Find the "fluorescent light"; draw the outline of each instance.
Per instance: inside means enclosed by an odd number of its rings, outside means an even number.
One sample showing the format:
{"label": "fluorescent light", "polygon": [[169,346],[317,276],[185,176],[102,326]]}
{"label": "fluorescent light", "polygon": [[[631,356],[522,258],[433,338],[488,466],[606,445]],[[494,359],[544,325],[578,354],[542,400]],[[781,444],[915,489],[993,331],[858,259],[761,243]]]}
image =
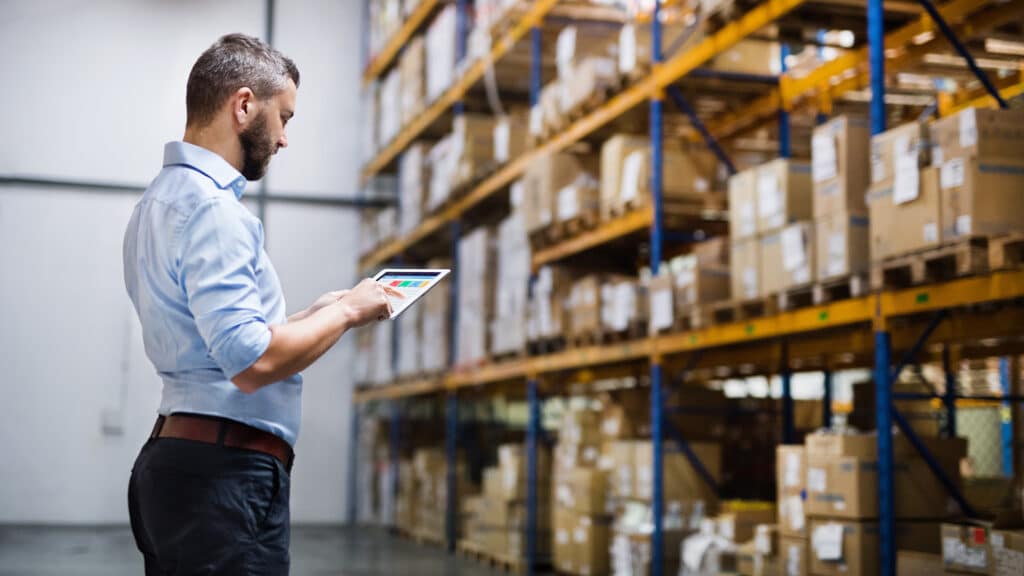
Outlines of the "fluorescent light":
{"label": "fluorescent light", "polygon": [[926,31],[917,35],[912,38],[912,44],[919,46],[929,42],[935,38],[935,34],[934,31]]}
{"label": "fluorescent light", "polygon": [[997,54],[1019,56],[1024,56],[1024,43],[993,38],[986,38],[985,43],[985,48],[986,52]]}
{"label": "fluorescent light", "polygon": [[[924,56],[923,62],[927,64],[966,68],[966,61],[958,55],[948,54],[929,53]],[[982,68],[996,70],[1019,70],[1021,66],[1019,62],[1008,60],[1002,60],[991,58],[974,58],[977,65]]]}

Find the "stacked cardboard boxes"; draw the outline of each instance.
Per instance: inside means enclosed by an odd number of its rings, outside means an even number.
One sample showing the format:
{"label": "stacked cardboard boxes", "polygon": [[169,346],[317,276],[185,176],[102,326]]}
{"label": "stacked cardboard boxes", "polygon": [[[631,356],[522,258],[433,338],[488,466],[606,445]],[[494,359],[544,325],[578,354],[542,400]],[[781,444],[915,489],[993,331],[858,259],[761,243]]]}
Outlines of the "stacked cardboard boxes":
{"label": "stacked cardboard boxes", "polygon": [[449,4],[443,8],[430,25],[425,36],[426,68],[426,101],[431,104],[448,89],[454,81],[457,62],[457,18],[455,5]]}
{"label": "stacked cardboard boxes", "polygon": [[379,142],[384,146],[390,143],[402,128],[402,96],[401,75],[399,69],[393,69],[385,75],[380,85],[378,115],[379,126],[378,131]]}
{"label": "stacked cardboard boxes", "polygon": [[723,238],[715,238],[696,245],[692,254],[676,257],[661,268],[666,272],[651,278],[648,285],[649,319],[649,329],[652,334],[673,328],[675,318],[684,317],[696,306],[701,306],[729,298],[730,284],[729,257],[729,242]]}
{"label": "stacked cardboard boxes", "polygon": [[939,565],[946,574],[984,574],[998,576],[1007,576],[1024,573],[1024,530],[1021,530],[1019,510],[1014,521],[1007,517],[999,518],[992,521],[975,521],[963,524],[943,524],[941,528],[941,560]]}
{"label": "stacked cardboard boxes", "polygon": [[[524,223],[528,234],[533,234],[549,226],[559,220],[559,214],[581,214],[598,198],[594,185],[598,162],[595,155],[581,155],[562,152],[553,154],[544,154],[533,160],[526,169],[523,179],[523,193],[522,204]],[[580,205],[581,199],[586,205]],[[561,202],[567,204],[563,208]]]}
{"label": "stacked cardboard boxes", "polygon": [[[844,434],[821,432],[809,435],[806,440],[806,490],[805,513],[809,517],[810,555],[811,572],[815,574],[875,574],[878,566],[878,502],[877,439],[876,434]],[[938,548],[938,520],[951,513],[949,497],[943,486],[905,438],[897,435],[894,439],[894,496],[897,520],[907,520],[899,523],[896,536],[898,548],[925,552],[935,552]],[[926,445],[949,477],[959,484],[959,461],[966,453],[966,442],[961,439],[924,438]]]}
{"label": "stacked cardboard boxes", "polygon": [[439,449],[419,449],[414,453],[412,464],[415,481],[415,493],[413,504],[415,508],[414,533],[429,540],[439,542],[444,541],[446,530],[447,478],[445,454]]}
{"label": "stacked cardboard boxes", "polygon": [[739,300],[756,298],[770,295],[811,282],[815,276],[814,269],[815,265],[811,202],[812,192],[810,168],[808,164],[786,159],[779,159],[732,176],[729,181],[730,226],[732,243],[731,272],[732,297]]}
{"label": "stacked cardboard boxes", "polygon": [[514,110],[496,120],[493,130],[493,147],[495,164],[500,165],[518,157],[526,151],[528,146],[528,113],[524,110]]}
{"label": "stacked cardboard boxes", "polygon": [[579,27],[571,25],[562,29],[558,37],[556,47],[556,64],[559,92],[559,109],[563,115],[587,100],[590,95],[614,86],[618,79],[616,60],[611,57],[615,37],[606,27]]}
{"label": "stacked cardboard boxes", "polygon": [[569,319],[567,334],[572,340],[585,341],[599,334],[625,334],[637,336],[641,329],[646,329],[647,307],[645,290],[635,278],[611,274],[590,274],[573,282],[566,303]]}
{"label": "stacked cardboard boxes", "polygon": [[815,128],[812,139],[813,210],[815,226],[816,280],[822,282],[867,274],[869,265],[868,242],[868,212],[864,197],[869,184],[870,145],[867,119],[850,116],[841,116]]}
{"label": "stacked cardboard boxes", "polygon": [[553,560],[557,571],[584,575],[608,573],[609,568],[609,552],[612,517],[607,508],[607,473],[598,467],[597,455],[601,437],[600,412],[588,409],[571,409],[564,414],[559,434],[553,478],[554,483],[553,536]]}
{"label": "stacked cardboard boxes", "polygon": [[527,296],[531,266],[530,247],[521,212],[518,208],[516,200],[521,196],[521,184],[516,182],[513,186],[512,196],[514,200],[514,207],[509,216],[498,225],[496,233],[496,260],[497,276],[494,286],[496,291],[495,298],[494,315],[490,327],[491,353],[497,355],[522,351],[526,345],[526,332]]}
{"label": "stacked cardboard boxes", "polygon": [[398,337],[396,374],[399,378],[414,376],[420,373],[422,366],[422,354],[421,350],[422,336],[422,314],[423,310],[422,306],[412,306],[405,310],[400,317],[394,320]]}
{"label": "stacked cardboard boxes", "polygon": [[[438,372],[448,367],[449,355],[448,344],[450,340],[450,293],[451,285],[450,281],[444,281],[428,292],[417,306],[421,308],[421,339],[419,343],[419,350],[421,355],[420,364],[421,369],[428,374]],[[442,260],[436,260],[427,264],[432,268],[450,268],[449,262]]]}
{"label": "stacked cardboard boxes", "polygon": [[417,35],[406,44],[399,59],[398,69],[400,74],[401,96],[400,118],[402,126],[410,124],[425,108],[426,102],[425,98],[426,66],[426,44],[423,36]]}
{"label": "stacked cardboard boxes", "polygon": [[[606,140],[601,149],[601,191],[600,206],[601,218],[606,219],[649,204],[651,196],[649,187],[650,177],[650,142],[647,137],[625,134],[617,134]],[[704,150],[693,147],[683,147],[680,143],[666,140],[663,152],[663,198],[666,203],[698,200],[712,190],[717,166],[714,157]]]}
{"label": "stacked cardboard boxes", "polygon": [[423,207],[429,182],[429,173],[426,159],[427,149],[422,143],[415,143],[410,145],[402,155],[399,162],[399,194],[401,199],[399,217],[399,230],[402,235],[408,234],[421,222],[423,214]]}
{"label": "stacked cardboard boxes", "polygon": [[[500,445],[498,452],[498,466],[485,468],[483,472],[483,492],[476,504],[475,516],[469,525],[469,536],[487,553],[504,562],[515,563],[524,560],[526,551],[527,509],[527,471],[526,452],[522,444]],[[537,454],[537,534],[538,556],[545,557],[550,556],[551,524],[550,492],[542,487],[550,486],[550,452],[540,449]]]}
{"label": "stacked cardboard boxes", "polygon": [[[771,502],[732,501],[723,503],[721,515],[703,520],[698,531],[684,539],[682,545],[682,565],[680,574],[686,576],[697,576],[714,575],[724,572],[752,573],[756,563],[763,574],[765,559],[773,553],[773,532],[771,528],[758,528],[773,523],[775,518],[775,509]],[[739,565],[741,561],[750,572],[741,571]],[[759,531],[763,534],[759,543],[755,538]],[[754,547],[759,547],[764,553],[757,553]]]}
{"label": "stacked cardboard boxes", "polygon": [[456,365],[469,365],[485,360],[490,349],[488,338],[494,293],[492,230],[487,227],[480,227],[461,238],[458,245],[459,267],[458,281],[459,307],[457,330],[457,349]]}
{"label": "stacked cardboard boxes", "polygon": [[567,321],[566,303],[571,285],[571,276],[564,268],[545,266],[538,270],[528,304],[527,337],[529,342],[548,342],[563,336]]}

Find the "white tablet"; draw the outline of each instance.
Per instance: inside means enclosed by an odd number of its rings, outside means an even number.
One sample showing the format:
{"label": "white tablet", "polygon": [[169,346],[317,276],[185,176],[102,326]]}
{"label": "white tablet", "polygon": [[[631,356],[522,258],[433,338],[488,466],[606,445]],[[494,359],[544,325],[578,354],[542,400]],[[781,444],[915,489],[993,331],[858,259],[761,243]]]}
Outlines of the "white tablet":
{"label": "white tablet", "polygon": [[450,269],[383,269],[373,278],[378,282],[396,290],[403,294],[404,298],[400,299],[389,295],[388,298],[392,308],[390,319],[394,319],[450,273]]}

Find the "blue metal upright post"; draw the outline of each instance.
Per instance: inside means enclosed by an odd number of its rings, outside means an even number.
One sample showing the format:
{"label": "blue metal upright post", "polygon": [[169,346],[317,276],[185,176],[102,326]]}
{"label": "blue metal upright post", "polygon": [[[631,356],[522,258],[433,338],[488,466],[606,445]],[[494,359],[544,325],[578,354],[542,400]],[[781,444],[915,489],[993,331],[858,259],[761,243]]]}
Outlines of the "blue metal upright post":
{"label": "blue metal upright post", "polygon": [[822,427],[831,428],[832,418],[833,388],[833,374],[831,370],[827,369],[823,372],[823,389],[822,412]]}
{"label": "blue metal upright post", "polygon": [[[393,503],[397,497],[400,484],[399,480],[400,440],[400,413],[397,401],[393,400],[389,404],[390,410],[389,433],[389,453],[391,477],[391,495]],[[393,504],[392,509],[395,508]]]}
{"label": "blue metal upright post", "polygon": [[655,361],[651,366],[651,401],[652,469],[651,474],[653,483],[652,490],[652,510],[653,528],[651,540],[651,576],[662,576],[664,552],[663,537],[663,439],[662,422],[664,414],[664,407],[662,397],[662,366]]}
{"label": "blue metal upright post", "polygon": [[[779,130],[779,156],[782,158],[791,158],[791,138],[790,115],[785,101],[782,101],[778,116]],[[787,69],[786,60],[790,53],[789,43],[783,42],[780,48],[780,70],[782,74],[780,77],[780,83],[785,76]]]}
{"label": "blue metal upright post", "polygon": [[538,26],[531,27],[531,57],[530,80],[530,90],[529,94],[531,107],[538,105],[542,84],[542,29]]}
{"label": "blue metal upright post", "polygon": [[[1013,406],[1008,400],[1004,400],[1000,406],[1002,450],[1002,472],[1004,476],[1010,477],[1014,476],[1014,432],[1012,414]],[[1012,395],[1011,382],[1011,363],[1009,357],[1000,357],[999,362],[1000,387],[1003,397]]]}
{"label": "blue metal upright post", "polygon": [[794,404],[792,392],[792,371],[789,364],[788,349],[788,343],[783,340],[781,348],[781,401],[782,423],[782,444],[791,444],[795,443],[794,409]]}
{"label": "blue metal upright post", "polygon": [[359,451],[359,433],[360,425],[359,421],[360,411],[360,404],[353,402],[351,408],[352,412],[351,417],[349,467],[348,494],[348,520],[350,524],[355,525],[358,521],[358,506],[357,501],[358,497],[359,463],[360,456]]}
{"label": "blue metal upright post", "polygon": [[458,485],[457,460],[458,410],[457,394],[453,391],[448,393],[446,404],[446,418],[447,422],[446,437],[446,467],[447,471],[446,508],[446,544],[449,552],[454,552],[456,548],[456,543],[458,536]]}
{"label": "blue metal upright post", "polygon": [[868,38],[871,96],[870,111],[872,135],[880,134],[886,130],[885,85],[884,51],[884,23],[883,0],[868,0],[867,13]]}
{"label": "blue metal upright post", "polygon": [[952,438],[957,436],[956,414],[956,402],[957,390],[955,374],[951,365],[950,352],[948,346],[944,346],[942,353],[943,367],[945,379],[945,388],[942,400],[946,413],[946,433],[948,437]]}
{"label": "blue metal upright post", "polygon": [[876,412],[878,452],[878,475],[880,546],[880,576],[894,576],[896,572],[895,511],[893,475],[894,462],[892,429],[893,419],[891,404],[892,385],[890,368],[891,358],[891,338],[889,332],[883,330],[875,332],[875,360]]}
{"label": "blue metal upright post", "polygon": [[457,218],[450,223],[451,245],[450,249],[451,271],[448,278],[450,289],[449,295],[448,358],[448,367],[455,367],[458,357],[458,333],[459,311],[459,267],[458,248],[461,235],[461,222]]}
{"label": "blue metal upright post", "polygon": [[[662,576],[664,555],[663,532],[663,440],[662,423],[664,408],[662,398],[662,369],[660,357],[652,361],[650,368],[651,387],[652,479],[652,509],[653,529],[651,539],[651,576]],[[650,236],[650,268],[652,275],[658,275],[662,254],[663,210],[662,199],[663,155],[662,128],[662,106],[663,94],[659,91],[653,95],[650,104],[651,172],[650,185],[652,197],[653,215]],[[662,62],[660,8],[661,0],[655,0],[651,27],[652,45],[651,50],[653,67],[657,69]]]}
{"label": "blue metal upright post", "polygon": [[540,402],[537,389],[537,382],[534,378],[530,378],[527,383],[528,407],[529,412],[527,432],[527,513],[526,554],[527,574],[534,575],[537,557],[538,501],[538,486],[537,453],[540,430]]}
{"label": "blue metal upright post", "polygon": [[[468,0],[456,0],[456,62],[458,66],[461,66],[467,54],[467,45],[469,29],[467,4]],[[456,115],[461,115],[464,110],[464,102],[460,99],[454,105],[454,111]]]}

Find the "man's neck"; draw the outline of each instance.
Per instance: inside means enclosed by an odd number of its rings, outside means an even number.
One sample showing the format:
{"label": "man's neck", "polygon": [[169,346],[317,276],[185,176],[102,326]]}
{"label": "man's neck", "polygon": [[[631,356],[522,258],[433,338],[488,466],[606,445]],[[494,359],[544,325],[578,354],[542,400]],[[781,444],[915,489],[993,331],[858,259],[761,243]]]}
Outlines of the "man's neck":
{"label": "man's neck", "polygon": [[242,151],[237,137],[233,134],[225,134],[223,130],[217,130],[210,126],[200,128],[187,127],[182,141],[210,150],[219,155],[237,170],[242,171]]}

